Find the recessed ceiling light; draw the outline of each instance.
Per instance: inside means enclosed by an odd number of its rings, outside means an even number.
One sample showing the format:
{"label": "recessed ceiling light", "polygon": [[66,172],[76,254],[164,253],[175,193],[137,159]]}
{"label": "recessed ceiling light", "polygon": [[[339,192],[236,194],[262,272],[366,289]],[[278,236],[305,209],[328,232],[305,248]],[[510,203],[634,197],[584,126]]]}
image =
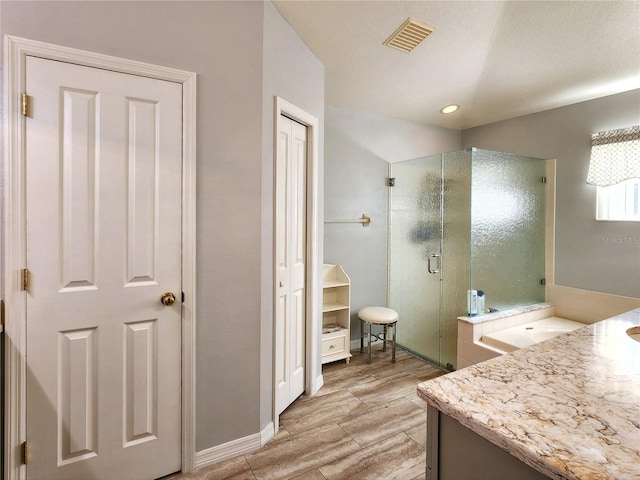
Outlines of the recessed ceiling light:
{"label": "recessed ceiling light", "polygon": [[459,109],[459,105],[453,104],[443,107],[440,111],[440,113],[447,114],[453,113]]}

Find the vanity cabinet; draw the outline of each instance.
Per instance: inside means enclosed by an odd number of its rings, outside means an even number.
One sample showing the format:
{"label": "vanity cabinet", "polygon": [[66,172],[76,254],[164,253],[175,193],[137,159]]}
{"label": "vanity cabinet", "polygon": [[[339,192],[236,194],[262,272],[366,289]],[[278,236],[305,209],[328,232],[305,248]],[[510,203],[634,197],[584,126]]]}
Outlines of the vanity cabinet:
{"label": "vanity cabinet", "polygon": [[323,292],[322,315],[322,349],[321,358],[323,364],[344,359],[348,363],[351,356],[350,351],[350,280],[341,265],[323,264]]}
{"label": "vanity cabinet", "polygon": [[459,422],[429,405],[427,409],[427,439],[426,476],[427,480],[474,480],[481,479],[504,480],[549,480],[549,477],[527,465],[506,451],[462,425]]}

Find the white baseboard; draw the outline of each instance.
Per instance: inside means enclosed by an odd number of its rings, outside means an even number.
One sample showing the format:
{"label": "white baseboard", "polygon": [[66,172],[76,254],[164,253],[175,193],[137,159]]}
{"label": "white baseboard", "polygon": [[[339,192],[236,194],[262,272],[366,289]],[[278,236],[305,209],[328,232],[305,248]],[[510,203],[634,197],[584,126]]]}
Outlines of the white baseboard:
{"label": "white baseboard", "polygon": [[274,423],[270,422],[261,430],[260,434],[261,442],[261,446],[264,446],[275,434],[275,430]]}
{"label": "white baseboard", "polygon": [[234,440],[227,443],[196,452],[195,457],[195,470],[201,469],[231,458],[258,450],[274,436],[274,424],[271,422],[258,433]]}
{"label": "white baseboard", "polygon": [[316,378],[315,387],[315,391],[311,393],[312,395],[318,392],[324,384],[323,375],[321,374]]}

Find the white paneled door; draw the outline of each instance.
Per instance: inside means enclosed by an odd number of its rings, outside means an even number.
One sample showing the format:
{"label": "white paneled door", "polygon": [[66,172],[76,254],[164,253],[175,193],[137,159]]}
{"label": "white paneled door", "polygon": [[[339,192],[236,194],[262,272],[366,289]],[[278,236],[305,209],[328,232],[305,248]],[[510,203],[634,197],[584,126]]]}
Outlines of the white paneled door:
{"label": "white paneled door", "polygon": [[306,307],[305,303],[306,269],[306,197],[307,127],[281,115],[278,120],[278,136],[276,170],[276,236],[276,316],[275,327],[276,411],[278,415],[304,392]]}
{"label": "white paneled door", "polygon": [[27,436],[28,448],[27,479],[154,479],[181,469],[181,196],[182,84],[37,58],[27,57],[26,86],[32,103],[26,120],[27,258],[29,281],[27,296]]}

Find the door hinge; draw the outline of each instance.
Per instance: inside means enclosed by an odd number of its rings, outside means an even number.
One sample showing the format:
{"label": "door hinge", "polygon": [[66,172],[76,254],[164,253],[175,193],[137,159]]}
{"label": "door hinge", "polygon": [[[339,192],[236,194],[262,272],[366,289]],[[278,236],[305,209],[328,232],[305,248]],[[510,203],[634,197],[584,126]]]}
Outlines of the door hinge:
{"label": "door hinge", "polygon": [[25,464],[27,464],[29,460],[29,456],[28,445],[26,441],[20,445],[20,458],[21,464],[27,465]]}
{"label": "door hinge", "polygon": [[29,287],[29,270],[25,267],[22,271],[22,290],[24,291],[28,291]]}
{"label": "door hinge", "polygon": [[546,278],[542,278],[540,281],[540,285],[545,286],[546,284]]}
{"label": "door hinge", "polygon": [[395,186],[395,182],[396,178],[394,177],[391,177],[387,178],[387,186],[391,187]]}
{"label": "door hinge", "polygon": [[546,184],[547,182],[547,178],[548,177],[544,176],[542,177],[541,178],[541,183]]}
{"label": "door hinge", "polygon": [[27,117],[29,116],[30,106],[30,98],[26,93],[22,93],[21,96],[21,112],[23,116]]}

